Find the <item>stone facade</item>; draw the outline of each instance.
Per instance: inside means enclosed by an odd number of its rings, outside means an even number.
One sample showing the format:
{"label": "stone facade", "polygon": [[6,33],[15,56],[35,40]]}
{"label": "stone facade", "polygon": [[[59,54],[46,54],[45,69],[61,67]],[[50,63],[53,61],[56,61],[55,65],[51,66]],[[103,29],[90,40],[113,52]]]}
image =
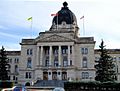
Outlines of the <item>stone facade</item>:
{"label": "stone facade", "polygon": [[[21,44],[20,42],[21,47],[21,51],[8,51],[8,56],[9,60],[15,60],[17,57],[19,61],[17,63],[18,67],[16,69],[15,66],[11,68],[10,76],[12,81],[14,81],[20,84],[23,84],[30,83],[32,86],[36,81],[41,80],[68,80],[87,81],[94,80],[95,76],[95,69],[94,67],[96,58],[99,57],[97,50],[94,50],[95,42],[94,37],[79,37],[78,35],[79,28],[77,25],[77,21],[75,15],[68,9],[67,4],[64,3],[64,7],[58,12],[58,16],[54,16],[51,28],[47,31],[39,33],[39,36],[34,39],[22,39]],[[118,57],[120,57],[120,53],[116,54],[116,50],[112,55]],[[10,63],[12,67],[14,65],[9,62]],[[16,73],[18,70],[17,74],[13,74],[11,73]],[[119,75],[117,79],[120,79]],[[16,77],[15,78],[15,79],[12,78]]]}

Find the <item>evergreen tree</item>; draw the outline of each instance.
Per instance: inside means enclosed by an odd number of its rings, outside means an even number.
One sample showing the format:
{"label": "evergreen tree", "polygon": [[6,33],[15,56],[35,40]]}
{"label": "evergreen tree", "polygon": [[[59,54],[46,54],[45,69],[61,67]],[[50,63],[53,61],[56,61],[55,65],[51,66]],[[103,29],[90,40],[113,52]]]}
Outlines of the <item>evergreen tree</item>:
{"label": "evergreen tree", "polygon": [[3,46],[2,45],[2,49],[0,51],[0,80],[4,81],[2,80],[8,80],[8,72],[9,72],[8,68],[9,64],[8,64],[6,52]]}
{"label": "evergreen tree", "polygon": [[95,66],[96,70],[96,75],[95,80],[98,81],[102,82],[111,81],[115,81],[116,80],[116,76],[114,68],[115,66],[113,62],[113,58],[109,55],[108,54],[107,50],[106,50],[104,45],[104,41],[102,40],[100,47],[99,45],[100,49],[99,50],[100,54],[100,58],[98,62]]}

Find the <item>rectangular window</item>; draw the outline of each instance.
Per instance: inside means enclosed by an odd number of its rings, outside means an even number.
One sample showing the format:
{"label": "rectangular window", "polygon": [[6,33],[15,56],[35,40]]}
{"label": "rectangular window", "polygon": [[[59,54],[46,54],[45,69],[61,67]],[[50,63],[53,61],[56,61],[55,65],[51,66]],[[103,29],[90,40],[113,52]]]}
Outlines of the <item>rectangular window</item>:
{"label": "rectangular window", "polygon": [[81,48],[81,53],[84,54],[84,48]]}
{"label": "rectangular window", "polygon": [[26,72],[26,74],[25,78],[30,78],[28,79],[32,78],[32,76],[31,72]]}
{"label": "rectangular window", "polygon": [[15,58],[14,63],[19,63],[19,58]]}
{"label": "rectangular window", "polygon": [[72,60],[70,60],[70,66],[72,66]]}
{"label": "rectangular window", "polygon": [[82,62],[82,66],[83,68],[87,68],[87,57],[84,56]]}
{"label": "rectangular window", "polygon": [[88,55],[88,48],[86,48],[84,50],[86,55],[87,53]]}
{"label": "rectangular window", "polygon": [[32,55],[33,53],[33,49],[27,49],[27,55]]}
{"label": "rectangular window", "polygon": [[63,62],[63,66],[65,67],[69,64],[68,63],[65,59]]}
{"label": "rectangular window", "polygon": [[29,49],[27,49],[27,55],[29,55]]}
{"label": "rectangular window", "polygon": [[32,68],[32,58],[30,56],[27,60],[27,68]]}
{"label": "rectangular window", "polygon": [[8,61],[10,63],[12,63],[12,58],[9,58]]}
{"label": "rectangular window", "polygon": [[34,54],[33,53],[33,50],[31,48],[30,50],[30,55]]}
{"label": "rectangular window", "polygon": [[13,80],[15,80],[15,78],[17,77],[13,76]]}
{"label": "rectangular window", "polygon": [[54,66],[57,67],[58,67],[58,61],[54,61]]}
{"label": "rectangular window", "polygon": [[68,49],[64,48],[63,50],[62,48],[62,54],[68,54]]}
{"label": "rectangular window", "polygon": [[87,72],[82,72],[82,79],[89,79],[89,73]]}
{"label": "rectangular window", "polygon": [[48,68],[49,64],[49,60],[46,60],[45,62],[45,66],[47,66]]}
{"label": "rectangular window", "polygon": [[87,68],[87,61],[83,61],[83,68]]}
{"label": "rectangular window", "polygon": [[16,82],[18,79],[18,77],[16,77]]}
{"label": "rectangular window", "polygon": [[84,54],[88,54],[88,48],[81,48],[81,53]]}
{"label": "rectangular window", "polygon": [[29,78],[32,78],[32,75],[30,71],[29,74]]}
{"label": "rectangular window", "polygon": [[72,46],[70,46],[70,54],[72,54]]}
{"label": "rectangular window", "polygon": [[26,72],[25,78],[28,78],[28,72]]}

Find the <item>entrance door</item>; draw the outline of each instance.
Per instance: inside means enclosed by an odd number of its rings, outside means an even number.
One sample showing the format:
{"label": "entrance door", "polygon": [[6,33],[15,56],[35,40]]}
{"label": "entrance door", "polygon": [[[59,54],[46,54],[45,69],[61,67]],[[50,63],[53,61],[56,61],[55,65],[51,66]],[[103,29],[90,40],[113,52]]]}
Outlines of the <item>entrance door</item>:
{"label": "entrance door", "polygon": [[57,80],[57,72],[52,72],[52,78],[53,80]]}
{"label": "entrance door", "polygon": [[67,72],[62,72],[62,80],[67,80]]}
{"label": "entrance door", "polygon": [[43,72],[43,80],[48,80],[48,72]]}

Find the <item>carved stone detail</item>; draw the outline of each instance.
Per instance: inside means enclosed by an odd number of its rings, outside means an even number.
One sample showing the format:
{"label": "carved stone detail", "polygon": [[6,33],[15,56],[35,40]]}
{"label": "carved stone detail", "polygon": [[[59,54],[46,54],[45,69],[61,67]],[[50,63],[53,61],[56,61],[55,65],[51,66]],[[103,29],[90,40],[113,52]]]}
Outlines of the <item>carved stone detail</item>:
{"label": "carved stone detail", "polygon": [[50,36],[39,40],[39,42],[65,42],[68,41],[66,42],[72,41],[74,40],[67,38],[63,36],[57,35],[52,35]]}

